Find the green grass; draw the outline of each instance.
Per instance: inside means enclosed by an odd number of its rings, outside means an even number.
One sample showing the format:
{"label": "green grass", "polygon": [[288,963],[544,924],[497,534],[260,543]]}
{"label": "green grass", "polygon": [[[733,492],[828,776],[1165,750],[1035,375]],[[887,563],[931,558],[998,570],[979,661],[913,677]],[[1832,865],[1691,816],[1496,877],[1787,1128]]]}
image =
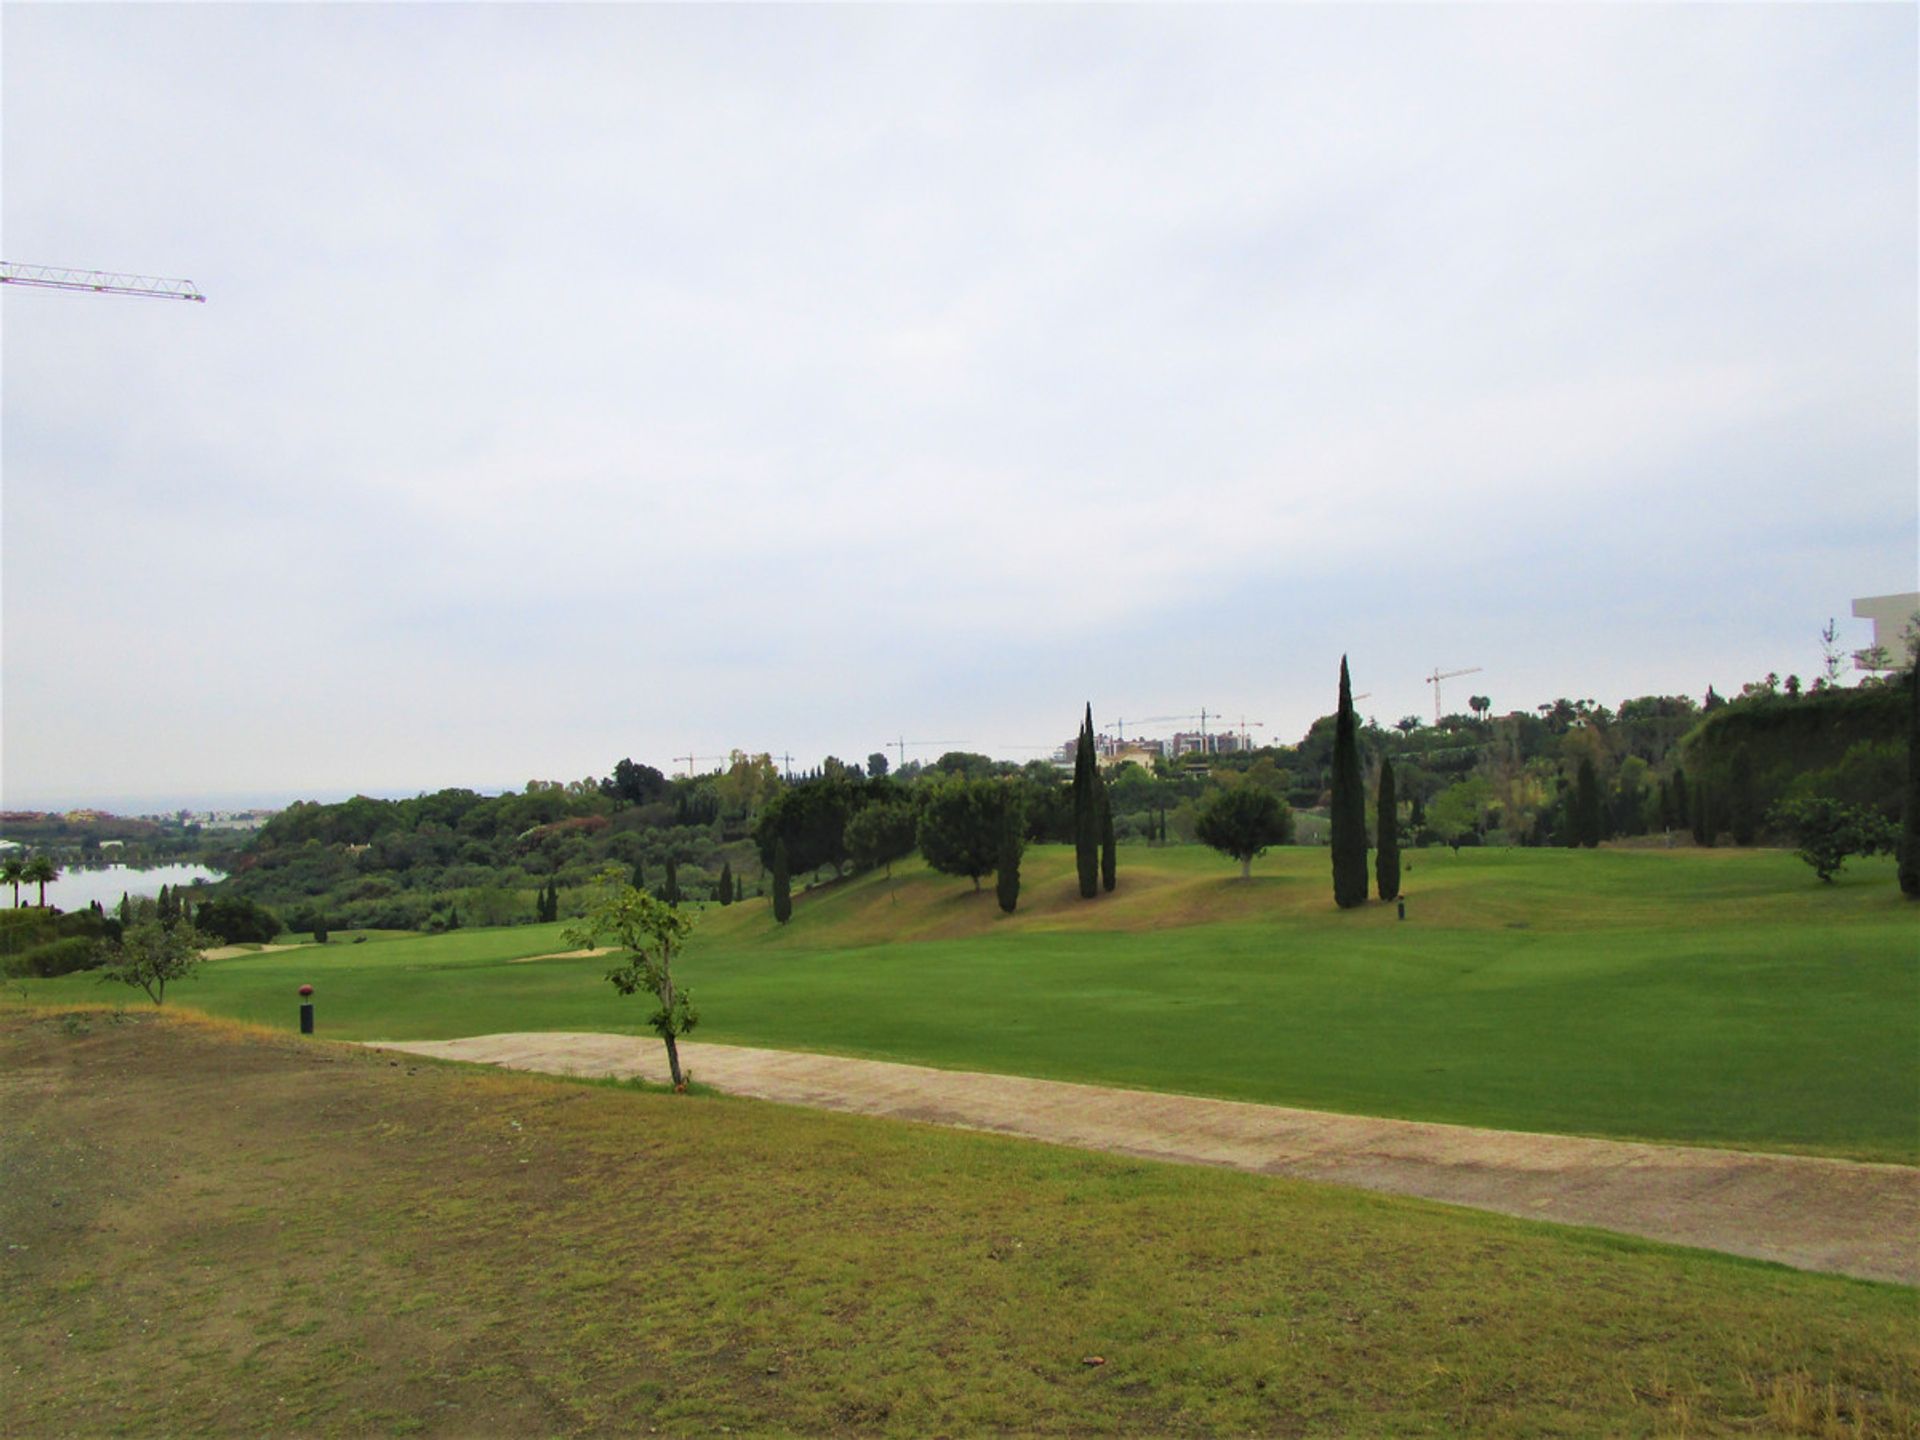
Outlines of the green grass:
{"label": "green grass", "polygon": [[1920,1370],[1913,1292],[1571,1229],[1202,1167],[1160,1165],[993,1137],[725,1099],[638,1094],[422,1062],[172,1018],[67,1027],[17,1012],[0,1018],[0,1171],[10,1430],[26,1434],[743,1434],[1908,1435],[1920,1434]]}
{"label": "green grass", "polygon": [[[1831,887],[1778,851],[1417,851],[1406,879],[1409,920],[1378,903],[1344,914],[1331,907],[1325,850],[1276,851],[1242,884],[1234,866],[1201,849],[1124,850],[1121,890],[1090,905],[1074,895],[1070,852],[1050,846],[1028,853],[1020,912],[1003,918],[991,896],[913,864],[801,895],[791,925],[775,927],[764,901],[708,911],[682,966],[704,1016],[698,1038],[1491,1126],[1920,1162],[1920,922],[1893,885],[1891,861],[1856,863]],[[641,1006],[615,996],[595,960],[503,961],[562,947],[551,925],[398,940],[220,961],[174,993],[181,1004],[281,1027],[294,1024],[297,983],[315,982],[323,1033],[350,1038],[442,1038],[501,1030],[642,1030]],[[85,976],[35,986],[48,999],[99,997]]]}

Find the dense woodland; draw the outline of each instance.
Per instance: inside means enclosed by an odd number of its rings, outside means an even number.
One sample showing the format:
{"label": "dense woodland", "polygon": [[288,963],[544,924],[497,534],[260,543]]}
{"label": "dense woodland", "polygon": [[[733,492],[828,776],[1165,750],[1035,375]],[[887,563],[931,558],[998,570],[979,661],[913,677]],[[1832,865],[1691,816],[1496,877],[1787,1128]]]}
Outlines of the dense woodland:
{"label": "dense woodland", "polygon": [[[585,887],[611,863],[662,898],[702,901],[773,895],[783,919],[788,887],[803,889],[920,850],[934,867],[975,881],[1009,867],[1025,842],[1082,843],[1072,772],[1044,760],[1018,765],[960,751],[893,770],[881,752],[861,763],[828,757],[810,771],[783,776],[767,756],[736,753],[721,770],[672,779],[653,766],[622,758],[605,777],[534,782],[500,796],[453,788],[407,799],[295,804],[249,835],[166,837],[146,826],[139,838],[167,858],[203,857],[229,877],[187,900],[248,901],[291,930],[377,928],[433,930],[574,916],[586,905]],[[1355,735],[1371,833],[1376,833],[1383,762],[1391,762],[1391,808],[1400,845],[1780,844],[1780,802],[1825,797],[1897,821],[1906,780],[1908,672],[1846,689],[1765,678],[1732,697],[1644,696],[1610,707],[1575,698],[1497,717],[1484,697],[1435,725],[1409,715],[1390,727],[1358,720]],[[1227,795],[1244,791],[1273,801],[1231,811],[1260,815],[1275,840],[1325,844],[1333,795],[1337,715],[1328,713],[1295,744],[1107,769],[1099,789],[1100,821],[1120,846],[1219,842]],[[99,853],[63,834],[69,864]]]}

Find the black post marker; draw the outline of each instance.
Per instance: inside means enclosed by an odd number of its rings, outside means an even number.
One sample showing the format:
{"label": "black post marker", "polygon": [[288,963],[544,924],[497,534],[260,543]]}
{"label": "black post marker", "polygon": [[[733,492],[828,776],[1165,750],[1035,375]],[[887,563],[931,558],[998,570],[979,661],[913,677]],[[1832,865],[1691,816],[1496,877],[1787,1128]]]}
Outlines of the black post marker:
{"label": "black post marker", "polygon": [[300,1033],[311,1036],[314,1032],[314,1006],[310,998],[313,993],[313,987],[309,984],[302,984],[298,992],[302,998],[300,1009]]}
{"label": "black post marker", "polygon": [[1400,898],[1397,903],[1398,907],[1398,919],[1404,921],[1406,917],[1406,906],[1404,898]]}

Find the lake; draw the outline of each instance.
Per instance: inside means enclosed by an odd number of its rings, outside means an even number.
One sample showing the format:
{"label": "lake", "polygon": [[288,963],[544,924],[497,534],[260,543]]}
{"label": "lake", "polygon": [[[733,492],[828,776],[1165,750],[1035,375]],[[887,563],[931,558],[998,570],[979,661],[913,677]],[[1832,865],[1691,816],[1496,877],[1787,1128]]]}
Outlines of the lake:
{"label": "lake", "polygon": [[[46,887],[47,903],[64,911],[82,910],[95,900],[111,912],[123,895],[156,897],[163,886],[171,888],[222,879],[220,873],[198,864],[176,864],[145,868],[114,865],[92,869],[68,869]],[[20,888],[21,900],[30,904],[38,900],[39,886],[23,882]],[[10,886],[0,888],[0,905],[11,905],[13,894]]]}

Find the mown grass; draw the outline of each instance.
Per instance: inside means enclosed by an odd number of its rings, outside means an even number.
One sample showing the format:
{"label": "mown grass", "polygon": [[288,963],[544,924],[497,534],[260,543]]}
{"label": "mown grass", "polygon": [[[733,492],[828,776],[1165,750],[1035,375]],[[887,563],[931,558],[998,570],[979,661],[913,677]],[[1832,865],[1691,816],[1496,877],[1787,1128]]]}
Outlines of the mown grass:
{"label": "mown grass", "polygon": [[[1497,1127],[1920,1161],[1920,929],[1885,860],[1852,865],[1832,887],[1779,851],[1429,851],[1410,856],[1407,922],[1380,903],[1343,914],[1330,905],[1325,851],[1283,850],[1258,863],[1252,883],[1204,849],[1125,850],[1120,890],[1091,904],[1078,900],[1064,848],[1030,850],[1019,912],[1002,917],[990,895],[911,863],[801,895],[790,926],[774,926],[764,902],[707,910],[681,969],[704,1013],[700,1038]],[[529,927],[305,950],[219,962],[172,993],[179,1002],[280,1027],[294,1024],[296,984],[315,982],[324,1033],[357,1038],[440,1038],[513,1029],[641,1030],[640,1007],[614,995],[597,960],[505,961],[562,948],[558,927]],[[84,976],[35,987],[56,1001],[93,992]]]}
{"label": "mown grass", "polygon": [[594,1434],[598,1433],[1085,1434],[1914,1434],[1920,1431],[1914,1292],[1424,1204],[1202,1168],[1148,1164],[1004,1139],[729,1100],[637,1094],[414,1061],[147,1013],[130,1022],[17,1013],[0,1021],[0,1170],[0,1319],[9,1337],[8,1430],[21,1434]]}

